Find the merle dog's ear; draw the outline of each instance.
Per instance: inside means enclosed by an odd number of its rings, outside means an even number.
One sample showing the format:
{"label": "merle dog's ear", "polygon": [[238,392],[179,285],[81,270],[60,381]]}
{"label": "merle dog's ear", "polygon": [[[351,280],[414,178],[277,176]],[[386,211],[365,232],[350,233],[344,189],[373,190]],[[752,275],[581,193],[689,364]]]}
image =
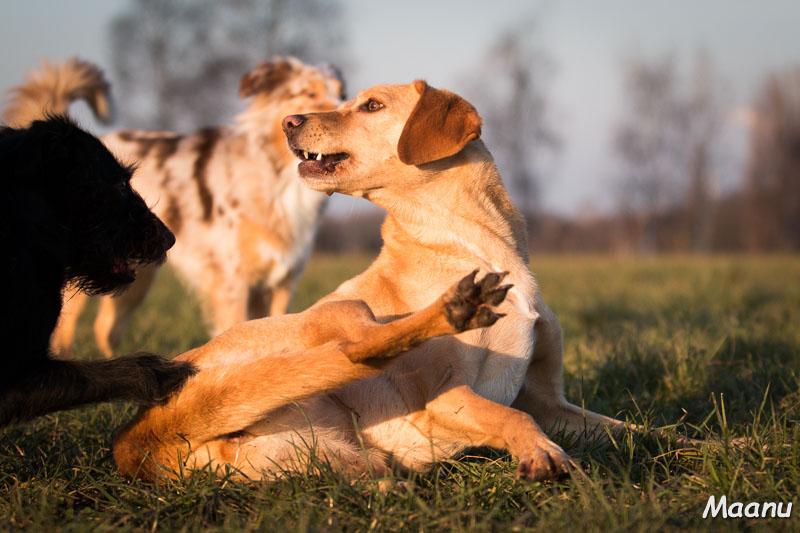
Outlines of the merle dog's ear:
{"label": "merle dog's ear", "polygon": [[260,63],[257,67],[243,76],[240,81],[239,97],[242,98],[253,96],[259,93],[269,93],[289,79],[290,75],[293,71],[293,65],[287,60],[281,59]]}
{"label": "merle dog's ear", "polygon": [[451,92],[430,87],[424,81],[418,80],[414,82],[415,89],[420,93],[420,97],[405,125],[398,143],[398,154],[401,161],[409,165],[420,165],[456,154],[469,142],[480,137],[482,120],[473,106],[459,96]]}
{"label": "merle dog's ear", "polygon": [[336,79],[339,83],[339,89],[338,96],[340,100],[345,101],[347,98],[346,85],[342,71],[335,65],[329,63],[324,65],[321,69],[323,73],[327,75]]}

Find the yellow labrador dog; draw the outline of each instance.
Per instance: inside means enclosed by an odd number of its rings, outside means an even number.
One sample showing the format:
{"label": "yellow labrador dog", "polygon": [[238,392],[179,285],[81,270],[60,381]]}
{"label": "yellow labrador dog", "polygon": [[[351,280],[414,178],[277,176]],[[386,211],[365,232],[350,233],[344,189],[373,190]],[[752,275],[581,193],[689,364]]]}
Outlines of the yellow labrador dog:
{"label": "yellow labrador dog", "polygon": [[[481,119],[473,107],[457,95],[417,81],[411,84],[373,87],[333,111],[286,117],[282,123],[291,149],[301,160],[299,174],[311,188],[328,193],[338,192],[366,198],[388,211],[383,228],[384,247],[374,264],[303,313],[253,321],[234,327],[204,346],[179,357],[195,364],[200,370],[167,405],[144,409],[116,440],[114,451],[119,468],[127,475],[156,476],[158,463],[177,471],[181,466],[230,465],[249,478],[271,477],[286,469],[301,468],[303,454],[317,453],[350,472],[382,471],[392,463],[419,470],[472,446],[486,445],[509,450],[519,461],[518,475],[542,481],[562,475],[571,465],[570,457],[541,430],[559,422],[575,433],[598,427],[622,428],[625,423],[575,407],[563,397],[561,332],[557,319],[540,296],[534,276],[529,272],[524,221],[509,199],[492,158],[480,138]],[[486,277],[480,285],[465,278],[462,291],[490,295],[472,304],[471,310],[496,304],[505,318],[489,328],[456,327],[442,319],[444,306],[460,292],[450,286],[477,265]],[[511,288],[502,304],[506,286],[498,287],[501,271]],[[348,346],[358,353],[348,359]]]}

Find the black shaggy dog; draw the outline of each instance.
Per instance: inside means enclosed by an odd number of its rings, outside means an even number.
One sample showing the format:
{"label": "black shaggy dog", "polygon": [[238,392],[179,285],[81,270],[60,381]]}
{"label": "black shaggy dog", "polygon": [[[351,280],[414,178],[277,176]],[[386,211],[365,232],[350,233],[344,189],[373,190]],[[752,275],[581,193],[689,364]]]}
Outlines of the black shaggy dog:
{"label": "black shaggy dog", "polygon": [[93,294],[119,291],[135,279],[134,269],[137,264],[162,262],[175,239],[171,232],[150,210],[130,185],[132,170],[121,165],[99,140],[62,117],[49,117],[24,129],[0,128],[0,171],[4,204],[0,211],[0,247],[5,253],[0,262],[0,277],[4,284],[0,322],[0,340],[3,344],[0,360],[0,426],[61,409],[110,400],[129,400],[147,404],[162,402],[194,372],[190,365],[171,362],[156,355],[141,353],[108,361],[84,362],[51,359],[48,349],[49,340],[61,311],[63,288],[73,284]]}

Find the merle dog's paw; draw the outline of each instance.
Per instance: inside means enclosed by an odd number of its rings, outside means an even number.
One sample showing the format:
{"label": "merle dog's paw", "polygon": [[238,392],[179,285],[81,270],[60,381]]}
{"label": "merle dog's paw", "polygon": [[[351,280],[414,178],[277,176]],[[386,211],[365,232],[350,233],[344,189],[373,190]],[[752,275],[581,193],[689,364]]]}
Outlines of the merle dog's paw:
{"label": "merle dog's paw", "polygon": [[495,312],[490,308],[500,304],[505,298],[508,291],[512,286],[511,284],[499,285],[508,272],[498,273],[489,273],[481,281],[474,281],[478,270],[476,269],[465,277],[449,290],[445,297],[445,312],[448,322],[459,332],[471,329],[491,326],[505,314]]}
{"label": "merle dog's paw", "polygon": [[132,400],[145,405],[156,405],[165,403],[173,393],[177,391],[197,370],[191,363],[178,361],[171,361],[155,354],[139,353],[127,357],[138,366],[140,379]]}

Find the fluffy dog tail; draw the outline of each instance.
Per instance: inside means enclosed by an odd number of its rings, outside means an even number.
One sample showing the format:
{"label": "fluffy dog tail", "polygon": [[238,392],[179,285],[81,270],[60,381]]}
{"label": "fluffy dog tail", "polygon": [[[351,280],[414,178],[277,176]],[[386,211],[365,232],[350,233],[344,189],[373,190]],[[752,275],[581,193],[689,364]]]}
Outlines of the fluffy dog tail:
{"label": "fluffy dog tail", "polygon": [[40,69],[29,71],[25,83],[11,89],[9,102],[4,112],[3,121],[8,125],[14,127],[27,127],[35,120],[56,114],[65,115],[71,102],[80,99],[86,100],[97,119],[104,123],[110,122],[112,118],[112,102],[110,96],[110,86],[100,68],[88,62],[73,58],[67,61],[55,64],[42,60]]}

